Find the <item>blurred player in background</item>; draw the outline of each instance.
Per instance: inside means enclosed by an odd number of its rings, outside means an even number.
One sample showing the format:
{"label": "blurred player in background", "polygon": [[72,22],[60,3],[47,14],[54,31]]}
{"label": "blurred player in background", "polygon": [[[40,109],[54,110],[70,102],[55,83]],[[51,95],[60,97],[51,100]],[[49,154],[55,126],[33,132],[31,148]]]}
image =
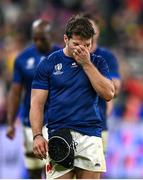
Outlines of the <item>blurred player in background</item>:
{"label": "blurred player in background", "polygon": [[32,32],[33,44],[23,50],[20,55],[16,58],[14,66],[12,85],[11,86],[8,99],[8,112],[7,116],[8,120],[7,137],[11,139],[15,138],[15,124],[16,118],[21,101],[21,97],[22,99],[22,110],[21,115],[23,126],[24,134],[25,156],[25,165],[28,170],[30,180],[31,179],[40,179],[42,174],[43,166],[43,162],[35,157],[32,150],[33,139],[32,138],[32,131],[30,125],[29,117],[30,103],[31,89],[31,85],[35,70],[37,65],[47,56],[56,50],[60,49],[59,48],[58,46],[52,46],[51,39],[51,34],[50,34],[52,29],[51,24],[45,20],[39,19],[35,21],[34,21],[32,25]]}
{"label": "blurred player in background", "polygon": [[[120,75],[119,70],[119,66],[118,62],[116,58],[110,50],[106,48],[101,47],[98,45],[98,41],[100,33],[99,24],[99,20],[98,15],[93,15],[89,13],[85,13],[84,12],[83,17],[89,18],[87,19],[91,22],[96,33],[94,36],[93,41],[92,52],[97,55],[102,56],[106,61],[108,65],[110,73],[110,75],[114,84],[115,90],[115,97],[119,94],[121,83]],[[111,112],[113,107],[113,101],[115,100],[112,100],[108,102],[106,102],[103,98],[99,97],[99,104],[101,117],[103,121],[103,128],[102,135],[104,150],[104,152],[106,152],[107,142],[108,133],[107,132],[107,119]]]}

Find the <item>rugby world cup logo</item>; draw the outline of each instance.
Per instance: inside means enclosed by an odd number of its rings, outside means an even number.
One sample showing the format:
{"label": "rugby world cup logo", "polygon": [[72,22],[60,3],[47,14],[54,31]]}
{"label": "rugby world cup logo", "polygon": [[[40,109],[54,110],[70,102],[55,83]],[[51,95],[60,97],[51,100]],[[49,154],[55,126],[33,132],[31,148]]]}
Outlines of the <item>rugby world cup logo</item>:
{"label": "rugby world cup logo", "polygon": [[56,71],[60,71],[62,68],[62,63],[58,63],[60,64],[55,65],[55,69]]}
{"label": "rugby world cup logo", "polygon": [[62,74],[64,72],[60,70],[62,70],[62,63],[57,64],[55,66],[55,70],[54,74],[57,75]]}

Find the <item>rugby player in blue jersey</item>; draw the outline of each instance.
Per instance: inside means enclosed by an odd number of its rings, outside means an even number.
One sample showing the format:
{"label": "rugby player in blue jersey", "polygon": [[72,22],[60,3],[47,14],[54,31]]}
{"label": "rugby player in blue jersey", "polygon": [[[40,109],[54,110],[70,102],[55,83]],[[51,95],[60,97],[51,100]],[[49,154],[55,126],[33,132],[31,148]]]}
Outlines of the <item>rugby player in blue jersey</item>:
{"label": "rugby player in blue jersey", "polygon": [[[33,133],[33,151],[36,156],[41,159],[46,159],[48,150],[51,155],[48,144],[50,148],[50,139],[49,144],[42,134],[42,127],[44,118],[48,119],[47,129],[48,128],[49,137],[53,137],[56,132],[62,132],[62,130],[69,129],[73,139],[75,149],[73,158],[74,162],[72,167],[66,169],[68,159],[66,156],[66,163],[63,158],[64,165],[61,165],[61,161],[57,163],[50,155],[50,162],[47,166],[46,172],[48,180],[57,178],[66,179],[72,179],[75,175],[77,179],[96,179],[100,178],[100,173],[106,171],[106,165],[103,150],[101,134],[102,128],[102,119],[100,118],[98,106],[98,100],[99,96],[108,101],[114,97],[114,86],[109,74],[109,70],[105,61],[101,56],[97,56],[89,53],[92,45],[92,39],[95,33],[91,23],[87,19],[77,15],[77,16],[71,18],[66,25],[64,38],[65,48],[55,52],[40,63],[36,71],[32,85],[31,107],[30,112],[30,120]],[[58,142],[53,150],[58,154],[63,154],[63,149],[59,147]],[[72,154],[70,154],[69,159],[71,160]],[[70,136],[68,132],[66,136]],[[66,135],[66,133],[62,139],[63,140]],[[47,116],[44,117],[44,112]],[[72,144],[69,145],[72,149]],[[69,140],[65,141],[69,143]]]}
{"label": "rugby player in blue jersey", "polygon": [[29,115],[30,107],[31,85],[34,74],[36,67],[39,63],[41,61],[47,56],[54,51],[60,49],[56,46],[52,46],[51,43],[51,39],[50,35],[51,31],[51,27],[50,23],[45,20],[40,19],[33,21],[32,28],[32,33],[33,43],[28,47],[23,50],[18,56],[15,61],[13,73],[13,78],[12,83],[9,94],[8,103],[8,114],[7,116],[8,120],[7,137],[11,139],[15,138],[15,122],[20,103],[21,103],[21,98],[23,99],[22,102],[22,115],[21,115],[23,126],[24,134],[25,156],[25,165],[28,170],[29,178],[32,179],[40,179],[43,167],[43,162],[38,159],[37,159],[33,153],[32,148],[33,139],[32,138],[32,131],[30,126]]}
{"label": "rugby player in blue jersey", "polygon": [[[98,46],[98,41],[100,33],[99,26],[99,20],[98,15],[93,15],[87,12],[88,13],[81,14],[84,16],[82,17],[88,18],[88,20],[92,23],[93,27],[96,32],[96,33],[93,39],[92,51],[94,54],[102,56],[106,61],[107,64],[109,68],[110,75],[114,84],[115,90],[115,98],[119,93],[121,85],[121,81],[120,77],[118,60],[117,59],[114,55],[109,49]],[[107,145],[108,131],[107,123],[107,119],[111,112],[113,107],[113,100],[109,101],[110,102],[104,101],[106,100],[101,97],[99,99],[99,104],[101,117],[103,121],[103,127],[102,136],[103,142],[104,152],[106,152]]]}

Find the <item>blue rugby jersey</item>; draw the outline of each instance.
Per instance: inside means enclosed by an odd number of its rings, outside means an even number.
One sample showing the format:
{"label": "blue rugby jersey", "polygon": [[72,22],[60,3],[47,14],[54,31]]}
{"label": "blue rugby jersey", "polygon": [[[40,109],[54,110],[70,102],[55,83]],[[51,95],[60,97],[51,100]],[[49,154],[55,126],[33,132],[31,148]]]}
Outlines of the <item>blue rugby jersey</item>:
{"label": "blue rugby jersey", "polygon": [[[45,119],[48,119],[48,129],[49,133],[56,130],[60,128],[69,128],[81,133],[86,134],[92,136],[92,135],[101,137],[102,124],[102,120],[100,117],[98,106],[98,96],[91,84],[87,76],[80,65],[78,65],[74,59],[65,55],[63,50],[59,50],[51,55],[46,59],[40,63],[36,71],[32,86],[33,89],[41,89],[48,90],[49,93],[45,108]],[[110,78],[109,74],[109,70],[107,65],[105,61],[101,56],[97,56],[93,54],[91,57],[92,62],[97,68],[105,77]]]}
{"label": "blue rugby jersey", "polygon": [[36,48],[37,47],[33,44],[29,47],[25,48],[23,52],[17,57],[14,64],[13,79],[13,83],[17,83],[23,85],[24,89],[24,94],[22,104],[20,111],[21,116],[23,124],[26,126],[30,126],[29,116],[30,106],[31,87],[32,82],[35,70],[40,61],[41,61],[54,51],[59,50],[59,47],[57,46],[53,46],[51,50],[45,54],[40,54]]}
{"label": "blue rugby jersey", "polygon": [[[99,47],[95,50],[94,54],[97,55],[99,55],[103,57],[106,61],[109,68],[109,70],[111,78],[115,78],[120,79],[119,67],[118,62],[116,58],[108,49]],[[104,99],[100,97],[99,100],[99,105],[102,121],[103,119],[103,130],[107,130],[107,120],[106,111],[107,107],[106,106],[106,101]]]}

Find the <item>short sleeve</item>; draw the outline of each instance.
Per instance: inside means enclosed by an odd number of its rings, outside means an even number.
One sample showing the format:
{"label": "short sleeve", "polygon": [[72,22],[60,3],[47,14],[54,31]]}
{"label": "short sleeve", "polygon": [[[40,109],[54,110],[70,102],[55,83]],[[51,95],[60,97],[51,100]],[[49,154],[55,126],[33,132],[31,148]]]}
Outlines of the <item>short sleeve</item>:
{"label": "short sleeve", "polygon": [[16,59],[14,64],[13,75],[12,81],[15,83],[22,84],[23,82],[23,76],[21,66],[19,57],[17,58]]}
{"label": "short sleeve", "polygon": [[42,62],[40,62],[36,69],[35,73],[34,74],[34,78],[32,84],[32,89],[39,89],[48,90],[49,88],[49,78],[51,73],[52,65],[51,65],[49,57],[45,58]]}

